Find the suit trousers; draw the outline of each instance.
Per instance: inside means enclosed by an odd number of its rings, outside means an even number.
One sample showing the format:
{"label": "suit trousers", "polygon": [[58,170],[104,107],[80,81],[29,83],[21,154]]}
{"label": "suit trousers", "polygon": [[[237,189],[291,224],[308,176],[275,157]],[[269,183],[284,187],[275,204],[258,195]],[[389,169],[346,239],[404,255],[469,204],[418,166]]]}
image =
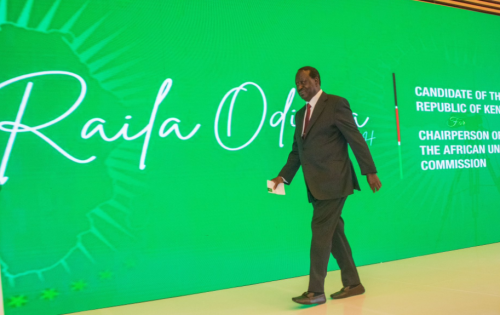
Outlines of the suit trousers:
{"label": "suit trousers", "polygon": [[310,278],[308,291],[313,292],[324,292],[324,282],[326,277],[329,258],[331,253],[336,260],[340,268],[343,287],[360,284],[360,280],[352,255],[351,249],[344,231],[344,222],[341,216],[342,209],[347,197],[328,200],[318,200],[311,196],[311,200],[314,210],[311,224],[312,232],[312,237],[310,255]]}

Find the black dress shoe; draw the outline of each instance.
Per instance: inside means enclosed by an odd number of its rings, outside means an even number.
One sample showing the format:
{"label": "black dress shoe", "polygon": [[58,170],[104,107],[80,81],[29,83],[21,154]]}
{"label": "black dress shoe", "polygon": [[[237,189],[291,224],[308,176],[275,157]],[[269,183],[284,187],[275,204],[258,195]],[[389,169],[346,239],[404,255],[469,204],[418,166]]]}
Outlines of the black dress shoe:
{"label": "black dress shoe", "polygon": [[334,299],[340,299],[362,294],[366,291],[362,284],[360,284],[356,286],[351,288],[349,287],[345,287],[343,288],[338,292],[331,294],[331,298]]}
{"label": "black dress shoe", "polygon": [[295,297],[292,298],[293,301],[300,304],[322,304],[326,302],[325,294],[316,295],[315,297],[314,292],[304,292],[301,296]]}

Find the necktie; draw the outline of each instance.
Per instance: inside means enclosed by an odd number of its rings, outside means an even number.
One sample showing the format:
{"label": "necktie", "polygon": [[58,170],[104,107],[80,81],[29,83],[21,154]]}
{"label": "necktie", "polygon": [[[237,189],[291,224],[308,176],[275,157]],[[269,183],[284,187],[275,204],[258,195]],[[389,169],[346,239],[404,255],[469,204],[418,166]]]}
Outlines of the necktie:
{"label": "necktie", "polygon": [[305,120],[303,133],[302,138],[304,139],[306,137],[306,133],[309,122],[310,120],[311,106],[308,102],[307,107]]}

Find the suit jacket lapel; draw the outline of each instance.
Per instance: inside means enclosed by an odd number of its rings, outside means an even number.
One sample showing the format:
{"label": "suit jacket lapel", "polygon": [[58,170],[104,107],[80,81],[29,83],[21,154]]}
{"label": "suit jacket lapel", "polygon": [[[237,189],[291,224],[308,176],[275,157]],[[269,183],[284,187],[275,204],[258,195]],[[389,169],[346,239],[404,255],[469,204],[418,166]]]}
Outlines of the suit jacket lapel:
{"label": "suit jacket lapel", "polygon": [[305,111],[306,105],[299,110],[297,112],[296,116],[295,116],[296,132],[299,132],[299,138],[301,142],[302,140],[302,132],[304,120]]}
{"label": "suit jacket lapel", "polygon": [[325,107],[326,102],[327,98],[327,94],[323,91],[322,93],[316,104],[313,112],[306,130],[305,129],[306,137],[307,139],[307,137],[311,128],[317,120],[321,113]]}

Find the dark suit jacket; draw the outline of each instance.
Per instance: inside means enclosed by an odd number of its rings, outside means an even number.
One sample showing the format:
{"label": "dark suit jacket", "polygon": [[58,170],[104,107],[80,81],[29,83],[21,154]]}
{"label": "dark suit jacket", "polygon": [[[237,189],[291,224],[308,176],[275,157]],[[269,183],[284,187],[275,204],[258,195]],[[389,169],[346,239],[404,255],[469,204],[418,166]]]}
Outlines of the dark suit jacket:
{"label": "dark suit jacket", "polygon": [[307,129],[305,140],[301,136],[305,111],[305,106],[296,113],[296,126],[292,150],[285,165],[279,174],[290,184],[301,165],[302,167],[306,184],[311,194],[318,200],[324,200],[340,198],[352,194],[354,189],[361,190],[348,154],[348,143],[351,148],[361,169],[363,175],[377,172],[366,142],[356,126],[348,101],[341,97],[322,93],[315,107]]}

